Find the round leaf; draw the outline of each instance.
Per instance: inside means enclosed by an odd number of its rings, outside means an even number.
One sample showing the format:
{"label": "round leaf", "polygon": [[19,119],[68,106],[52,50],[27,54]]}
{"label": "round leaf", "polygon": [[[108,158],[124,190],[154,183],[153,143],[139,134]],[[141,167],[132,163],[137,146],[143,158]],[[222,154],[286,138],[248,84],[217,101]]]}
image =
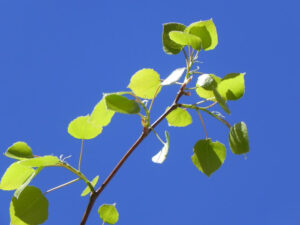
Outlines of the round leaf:
{"label": "round leaf", "polygon": [[33,158],[33,154],[31,148],[26,144],[28,143],[22,142],[17,142],[10,146],[4,154],[6,156],[10,158],[16,159],[19,160],[29,158]]}
{"label": "round leaf", "polygon": [[[212,90],[208,90],[202,87],[197,84],[196,83],[197,90],[196,88],[196,93],[202,98],[213,101],[216,101],[214,94]],[[221,78],[213,74],[209,74],[211,78],[213,78],[215,82],[215,84],[218,84],[221,80]],[[199,77],[201,77],[200,75]]]}
{"label": "round leaf", "polygon": [[192,122],[192,118],[188,112],[184,109],[180,108],[176,108],[176,109],[170,112],[166,117],[166,118],[168,122],[169,126],[182,127],[184,127],[190,125]]}
{"label": "round leaf", "polygon": [[201,39],[198,37],[192,34],[187,33],[179,31],[171,31],[169,34],[170,39],[178,44],[185,46],[187,45],[192,46],[192,48],[196,50],[200,50],[201,48]]}
{"label": "round leaf", "polygon": [[94,124],[89,115],[85,116],[82,116],[78,117],[72,121],[70,123],[68,127],[68,133],[75,138],[80,139],[92,139],[99,135],[102,131],[102,127],[98,126],[95,124]]}
{"label": "round leaf", "polygon": [[[88,185],[81,194],[82,198],[83,197],[87,195],[91,192],[91,190]],[[91,183],[93,187],[95,187],[98,181],[99,177],[100,176],[96,176],[92,181]]]}
{"label": "round leaf", "polygon": [[245,123],[243,122],[241,122],[236,124],[230,128],[229,139],[230,148],[234,154],[244,154],[248,152],[249,152],[249,144],[247,127]]}
{"label": "round leaf", "polygon": [[35,225],[41,224],[45,222],[48,218],[48,200],[44,196],[41,191],[37,188],[32,186],[27,186],[20,195],[18,199],[13,197],[12,201],[10,205],[10,210],[11,224],[18,225],[22,224]]}
{"label": "round leaf", "polygon": [[162,86],[169,85],[176,83],[182,76],[185,70],[185,67],[181,68],[179,68],[173,71],[161,84]]}
{"label": "round leaf", "polygon": [[105,223],[111,224],[115,224],[118,220],[119,218],[119,214],[115,206],[115,204],[109,205],[111,204],[104,204],[98,208],[98,213],[100,217],[103,221]]}
{"label": "round leaf", "polygon": [[14,190],[19,188],[22,184],[26,182],[26,181],[35,171],[35,170],[29,167],[21,165],[17,162],[11,164],[6,171],[3,176],[1,180],[0,187],[0,189],[5,190]]}
{"label": "round leaf", "polygon": [[169,151],[169,135],[167,131],[165,131],[166,141],[166,142],[163,147],[157,154],[152,157],[152,161],[155,163],[161,164],[165,161]]}
{"label": "round leaf", "polygon": [[35,158],[24,160],[18,162],[20,165],[32,167],[40,167],[53,166],[57,165],[60,161],[57,157],[53,156],[50,155],[50,156],[37,157]]}
{"label": "round leaf", "polygon": [[161,83],[159,74],[155,71],[152,69],[142,69],[135,73],[131,78],[130,83],[128,86],[133,92],[133,93],[139,97],[147,99],[153,99],[160,91],[160,87]]}
{"label": "round leaf", "polygon": [[182,50],[183,46],[176,43],[170,39],[169,34],[170,31],[184,31],[186,27],[185,25],[177,23],[165,23],[167,24],[163,24],[163,35],[162,33],[163,50],[168,54],[177,54]]}
{"label": "round leaf", "polygon": [[224,161],[226,156],[226,150],[225,146],[221,143],[217,141],[218,142],[212,142],[211,139],[206,139],[204,140],[200,140],[195,144],[194,149],[194,153],[192,157],[192,160],[195,166],[202,172],[208,176],[209,176],[219,168],[220,168]]}
{"label": "round leaf", "polygon": [[195,35],[201,39],[202,43],[202,48],[207,51],[207,50],[211,50],[215,48],[216,47],[218,43],[218,39],[217,32],[216,28],[212,20],[211,18],[211,20],[201,21],[193,23],[186,28],[185,32]]}
{"label": "round leaf", "polygon": [[104,96],[105,102],[107,109],[117,112],[127,114],[136,114],[140,112],[140,109],[138,103],[137,103],[133,100],[129,100],[129,99],[123,96],[116,94],[109,94]]}
{"label": "round leaf", "polygon": [[219,82],[217,89],[222,97],[228,100],[237,100],[243,96],[245,91],[244,78],[245,73],[232,73],[227,75]]}
{"label": "round leaf", "polygon": [[107,109],[106,104],[105,106],[105,101],[103,98],[94,108],[90,116],[91,121],[97,126],[102,127],[107,126],[110,122],[115,112]]}

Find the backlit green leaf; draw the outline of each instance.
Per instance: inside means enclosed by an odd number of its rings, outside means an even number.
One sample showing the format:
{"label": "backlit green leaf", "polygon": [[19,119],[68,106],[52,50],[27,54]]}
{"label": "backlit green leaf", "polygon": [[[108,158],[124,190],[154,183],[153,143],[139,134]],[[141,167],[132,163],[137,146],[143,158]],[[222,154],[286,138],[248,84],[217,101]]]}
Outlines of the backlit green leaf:
{"label": "backlit green leaf", "polygon": [[182,50],[183,46],[178,44],[171,40],[169,36],[169,32],[174,31],[184,31],[186,27],[185,25],[177,23],[165,23],[167,24],[163,24],[163,35],[162,33],[163,50],[168,54],[177,54]]}
{"label": "backlit green leaf", "polygon": [[240,98],[244,95],[245,88],[244,81],[244,77],[245,73],[232,73],[227,75],[223,78],[222,79],[218,85],[218,88],[217,88],[222,97],[228,100],[236,100]]}
{"label": "backlit green leaf", "polygon": [[184,109],[180,108],[176,108],[176,109],[170,112],[166,117],[166,118],[168,122],[169,126],[182,127],[184,127],[190,125],[192,122],[192,118],[188,112]]}
{"label": "backlit green leaf", "polygon": [[98,208],[98,213],[100,217],[103,221],[104,223],[113,224],[117,223],[117,222],[119,218],[119,214],[115,206],[115,204],[104,204]]}
{"label": "backlit green leaf", "polygon": [[[208,100],[215,101],[216,101],[214,94],[212,90],[208,90],[196,84],[197,90],[196,88],[196,93],[201,97]],[[216,84],[218,84],[221,80],[221,78],[213,74],[209,74],[211,78],[213,78]]]}
{"label": "backlit green leaf", "polygon": [[128,86],[133,92],[133,93],[139,97],[147,99],[152,99],[159,93],[161,88],[160,87],[161,83],[159,74],[155,71],[152,69],[144,69],[137,71],[131,78],[130,83]]}
{"label": "backlit green leaf", "polygon": [[87,116],[80,116],[75,119],[71,121],[68,127],[68,133],[72,136],[77,139],[92,139],[99,135],[102,131],[102,127],[100,126],[98,126],[91,120],[89,115],[85,115]]}
{"label": "backlit green leaf", "polygon": [[217,141],[212,143],[211,139],[203,139],[205,140],[200,140],[195,144],[194,149],[194,153],[192,157],[192,160],[195,166],[202,172],[208,176],[209,176],[218,169],[220,168],[224,161],[226,156],[226,150],[225,146],[221,143]]}
{"label": "backlit green leaf", "polygon": [[233,153],[238,154],[244,154],[248,152],[249,152],[249,144],[247,127],[245,123],[243,122],[241,122],[236,124],[230,128],[229,139],[229,141],[230,147]]}
{"label": "backlit green leaf", "polygon": [[24,160],[18,162],[20,165],[32,167],[39,167],[54,166],[56,165],[61,161],[55,156],[48,155],[48,156],[37,157],[35,158]]}
{"label": "backlit green leaf", "polygon": [[230,114],[230,111],[226,103],[226,101],[220,94],[217,90],[218,89],[214,88],[213,91],[215,97],[217,101],[222,108],[226,113]]}
{"label": "backlit green leaf", "polygon": [[6,156],[10,158],[16,159],[19,160],[27,158],[33,158],[33,154],[31,148],[26,144],[28,143],[22,142],[17,142],[10,146],[4,154]]}
{"label": "backlit green leaf", "polygon": [[161,84],[162,86],[169,85],[176,83],[182,76],[185,70],[185,67],[181,68],[179,68],[173,71]]}
{"label": "backlit green leaf", "polygon": [[140,112],[140,109],[138,103],[123,96],[115,94],[108,94],[104,96],[105,102],[107,109],[120,113],[129,114],[136,114]]}
{"label": "backlit green leaf", "polygon": [[[87,195],[91,192],[91,190],[88,185],[81,194],[82,198],[83,197]],[[98,181],[99,177],[100,176],[96,176],[91,182],[92,186],[95,187]]]}
{"label": "backlit green leaf", "polygon": [[115,112],[107,109],[105,104],[105,100],[103,99],[101,99],[101,100],[94,108],[90,116],[91,121],[97,126],[102,127],[107,126],[110,122]]}
{"label": "backlit green leaf", "polygon": [[217,45],[218,44],[218,40],[217,31],[212,19],[211,20],[201,21],[193,23],[186,28],[185,32],[195,35],[201,39],[202,41],[202,48],[205,50],[210,50],[214,49]]}
{"label": "backlit green leaf", "polygon": [[23,225],[25,224],[30,225],[36,225],[44,223],[48,218],[48,200],[44,196],[41,191],[37,188],[32,186],[27,186],[20,195],[18,199],[13,197],[10,205],[10,209],[11,225]]}
{"label": "backlit green leaf", "polygon": [[8,167],[1,180],[0,187],[0,189],[5,190],[14,190],[18,188],[24,183],[25,183],[28,178],[34,173],[34,169],[31,168],[26,166],[21,165],[17,162],[15,162]]}
{"label": "backlit green leaf", "polygon": [[159,163],[160,164],[164,162],[165,161],[169,151],[169,135],[167,131],[165,131],[166,142],[163,147],[157,154],[152,157],[152,161],[155,163]]}
{"label": "backlit green leaf", "polygon": [[169,34],[170,39],[176,43],[180,45],[185,46],[187,45],[192,47],[192,48],[196,50],[200,50],[201,48],[201,40],[199,37],[192,34],[187,33],[179,31],[171,31]]}

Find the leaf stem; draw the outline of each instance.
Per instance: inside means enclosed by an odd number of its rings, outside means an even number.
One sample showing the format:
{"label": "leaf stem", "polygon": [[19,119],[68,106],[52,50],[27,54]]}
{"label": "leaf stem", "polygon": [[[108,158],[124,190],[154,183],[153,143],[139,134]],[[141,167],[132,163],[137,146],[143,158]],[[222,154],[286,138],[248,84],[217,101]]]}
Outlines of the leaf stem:
{"label": "leaf stem", "polygon": [[160,137],[156,131],[152,128],[150,127],[151,130],[156,136],[163,145],[165,145],[165,143]]}
{"label": "leaf stem", "polygon": [[59,189],[71,184],[76,182],[80,180],[82,178],[78,178],[74,179],[70,181],[55,187],[50,189],[43,193],[46,194]]}
{"label": "leaf stem", "polygon": [[81,143],[80,157],[79,159],[78,168],[79,172],[81,169],[81,165],[83,150],[83,145],[84,141],[82,138]]}
{"label": "leaf stem", "polygon": [[197,113],[199,117],[204,130],[205,135],[206,139],[208,139],[207,130],[202,116],[199,110],[196,110]]}
{"label": "leaf stem", "polygon": [[[161,84],[156,90],[154,96],[154,97],[151,102],[148,112],[149,116],[155,99],[157,95],[160,88],[161,88]],[[149,117],[148,119],[150,119]]]}

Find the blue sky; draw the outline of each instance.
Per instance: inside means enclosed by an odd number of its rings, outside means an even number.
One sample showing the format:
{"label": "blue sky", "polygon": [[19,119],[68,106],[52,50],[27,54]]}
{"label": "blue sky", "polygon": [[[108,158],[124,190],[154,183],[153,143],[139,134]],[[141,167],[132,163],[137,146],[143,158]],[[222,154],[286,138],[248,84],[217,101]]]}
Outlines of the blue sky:
{"label": "blue sky", "polygon": [[[72,155],[68,162],[76,166],[81,143],[67,133],[68,123],[75,117],[89,113],[101,98],[103,92],[125,91],[131,76],[141,68],[153,68],[164,78],[174,69],[184,66],[183,55],[170,56],[163,53],[161,41],[162,24],[168,22],[180,22],[187,25],[195,21],[213,18],[218,30],[219,44],[215,50],[200,54],[201,71],[223,76],[231,72],[246,72],[246,94],[240,101],[228,103],[233,114],[227,118],[232,124],[244,120],[248,126],[251,151],[247,156],[247,160],[230,152],[227,142],[227,128],[208,117],[204,117],[210,138],[226,143],[227,157],[223,166],[209,178],[199,172],[193,165],[190,159],[194,142],[205,137],[200,122],[193,113],[194,123],[186,128],[170,128],[165,121],[156,130],[161,134],[168,129],[171,142],[169,156],[163,165],[152,164],[151,158],[162,146],[152,134],[140,146],[109,185],[98,200],[87,224],[101,224],[96,209],[103,203],[116,203],[120,214],[119,224],[146,225],[187,225],[194,224],[217,225],[221,224],[240,225],[293,225],[300,224],[299,166],[300,151],[296,144],[299,137],[298,124],[299,92],[298,88],[299,76],[299,3],[290,0],[282,1],[204,1],[200,0],[180,1],[131,1],[68,1],[64,0],[40,1],[16,1],[0,0],[0,65],[1,137],[0,148],[3,153],[12,143],[21,140],[27,142],[37,155]],[[99,174],[101,182],[140,134],[140,122],[137,116],[117,115],[99,137],[86,143],[81,168],[90,179]],[[48,194],[50,204],[49,219],[45,224],[79,224],[88,199],[79,196],[85,184],[79,182],[65,188]],[[42,172],[33,183],[44,191],[74,178],[67,170],[51,168]],[[176,87],[169,87],[162,91],[153,109],[153,119],[160,115],[171,102],[176,92]],[[0,224],[9,224],[9,204],[12,193],[0,191]],[[1,175],[12,161],[2,156],[0,160]]]}

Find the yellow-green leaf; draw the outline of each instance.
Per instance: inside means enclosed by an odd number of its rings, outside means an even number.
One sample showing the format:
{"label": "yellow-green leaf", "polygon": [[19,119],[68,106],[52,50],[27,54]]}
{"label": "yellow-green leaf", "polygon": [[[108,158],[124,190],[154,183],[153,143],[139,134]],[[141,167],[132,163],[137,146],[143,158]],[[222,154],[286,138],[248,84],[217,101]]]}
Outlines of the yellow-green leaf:
{"label": "yellow-green leaf", "polygon": [[4,154],[6,156],[10,158],[16,159],[19,160],[29,158],[33,158],[33,154],[31,149],[27,144],[27,143],[19,141],[19,142],[14,143],[12,146],[10,146]]}
{"label": "yellow-green leaf", "polygon": [[[214,94],[212,90],[208,90],[198,85],[196,85],[197,89],[196,87],[196,93],[202,98],[213,101],[216,101]],[[218,84],[221,80],[221,78],[213,74],[209,74],[211,78],[213,78],[216,84]],[[201,77],[200,75],[199,77]]]}
{"label": "yellow-green leaf", "polygon": [[244,78],[245,73],[231,73],[222,78],[222,79],[218,85],[217,89],[222,97],[228,100],[237,100],[243,96],[244,94],[245,89]]}
{"label": "yellow-green leaf", "polygon": [[133,100],[131,100],[121,95],[115,94],[106,94],[104,97],[107,109],[120,113],[129,114],[136,114],[140,112],[140,108],[137,102]]}
{"label": "yellow-green leaf", "polygon": [[56,165],[61,161],[55,156],[48,155],[48,156],[37,157],[35,158],[23,160],[18,162],[20,165],[32,167],[39,167],[54,166]]}
{"label": "yellow-green leaf", "polygon": [[192,118],[188,112],[184,109],[180,108],[176,108],[176,109],[170,112],[166,117],[166,118],[168,122],[169,126],[182,127],[184,127],[190,125],[192,122]]}
{"label": "yellow-green leaf", "polygon": [[200,50],[201,48],[201,38],[192,34],[187,33],[179,31],[171,31],[169,34],[170,39],[176,43],[180,45],[186,46],[186,45],[190,46],[194,49],[196,50]]}
{"label": "yellow-green leaf", "polygon": [[152,69],[144,69],[137,71],[131,78],[130,83],[128,86],[133,92],[133,93],[139,97],[147,99],[152,99],[159,93],[161,88],[161,84],[160,77],[158,73]]}
{"label": "yellow-green leaf", "polygon": [[217,31],[212,19],[209,20],[196,22],[188,26],[185,30],[185,32],[192,34],[200,38],[202,42],[202,49],[206,50],[211,50],[215,48],[217,46],[218,42],[218,38]]}
{"label": "yellow-green leaf", "polygon": [[167,24],[163,24],[163,35],[162,33],[163,50],[168,54],[177,54],[181,51],[184,46],[180,45],[176,43],[170,39],[169,34],[172,31],[184,31],[186,27],[185,25],[178,23],[165,23]]}
{"label": "yellow-green leaf", "polygon": [[[91,192],[91,190],[89,186],[87,186],[81,194],[82,198],[83,197],[87,195]],[[95,187],[98,181],[99,177],[100,176],[96,176],[91,182],[92,186]]]}
{"label": "yellow-green leaf", "polygon": [[118,220],[119,218],[119,214],[115,206],[115,204],[104,204],[98,208],[98,213],[100,217],[103,221],[105,223],[111,224],[115,224]]}
{"label": "yellow-green leaf", "polygon": [[226,156],[226,150],[225,146],[221,143],[217,141],[212,143],[211,139],[205,139],[203,140],[199,140],[195,145],[193,151],[194,149],[194,153],[192,156],[192,160],[194,164],[200,171],[208,176],[209,176],[218,169],[220,168],[224,161]]}
{"label": "yellow-green leaf", "polygon": [[110,122],[115,112],[107,109],[106,104],[105,106],[105,101],[106,100],[102,99],[101,100],[94,108],[90,116],[90,120],[97,126],[102,127],[107,126]]}
{"label": "yellow-green leaf", "polygon": [[100,126],[98,126],[91,120],[89,115],[85,115],[87,116],[82,116],[78,117],[72,121],[70,123],[68,127],[68,133],[75,138],[80,139],[92,139],[98,136],[102,131],[102,127]]}
{"label": "yellow-green leaf", "polygon": [[0,189],[5,190],[14,190],[19,188],[22,184],[26,182],[26,181],[35,171],[35,170],[29,167],[22,165],[17,162],[15,162],[8,167],[1,180],[0,187]]}

